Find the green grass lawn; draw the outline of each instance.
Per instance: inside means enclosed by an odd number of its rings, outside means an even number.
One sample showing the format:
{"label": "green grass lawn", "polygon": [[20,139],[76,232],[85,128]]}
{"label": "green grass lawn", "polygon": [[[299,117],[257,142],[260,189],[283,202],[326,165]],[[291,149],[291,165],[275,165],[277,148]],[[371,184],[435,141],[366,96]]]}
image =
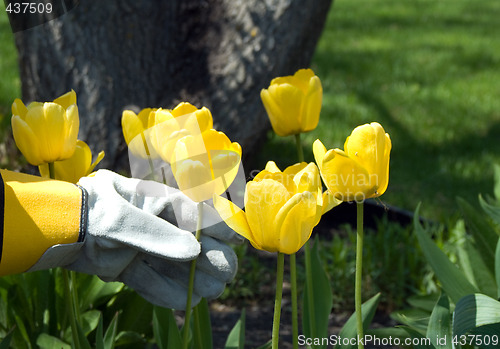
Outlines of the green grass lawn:
{"label": "green grass lawn", "polygon": [[[307,158],[312,161],[311,143],[319,137],[328,148],[343,147],[344,140],[357,125],[374,121],[380,122],[391,136],[393,145],[391,156],[389,189],[381,198],[384,202],[413,211],[419,201],[423,203],[421,212],[428,217],[437,219],[447,217],[456,210],[455,197],[461,196],[476,203],[478,192],[491,193],[493,184],[492,163],[500,163],[500,36],[500,2],[483,0],[437,1],[337,0],[332,6],[325,29],[314,56],[312,67],[323,82],[324,100],[319,127],[303,137]],[[271,136],[261,161],[272,158],[283,167],[294,161],[294,139]]]}
{"label": "green grass lawn", "polygon": [[[492,190],[492,164],[500,161],[500,21],[500,2],[492,0],[416,0],[412,1],[386,0],[337,0],[333,5],[323,34],[314,57],[312,67],[322,80],[324,91],[324,99],[320,127],[303,136],[306,158],[312,160],[311,144],[318,137],[328,148],[343,147],[344,140],[357,125],[373,121],[379,121],[390,134],[393,142],[389,189],[381,198],[386,203],[413,210],[418,202],[423,201],[422,213],[431,218],[445,218],[455,211],[455,197],[460,196],[475,201],[479,192],[488,193]],[[10,117],[10,103],[20,95],[20,85],[13,38],[2,1],[0,8],[0,114]],[[293,137],[282,138],[271,135],[258,166],[263,167],[267,160],[274,159],[282,168],[296,161]]]}

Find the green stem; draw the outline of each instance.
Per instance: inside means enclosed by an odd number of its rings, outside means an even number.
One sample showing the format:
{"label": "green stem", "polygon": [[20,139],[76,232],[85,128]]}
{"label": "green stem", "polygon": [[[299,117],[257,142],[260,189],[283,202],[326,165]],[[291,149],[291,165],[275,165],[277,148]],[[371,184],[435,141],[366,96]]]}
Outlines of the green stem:
{"label": "green stem", "polygon": [[309,318],[309,325],[310,333],[312,334],[316,332],[315,316],[314,307],[313,289],[312,270],[311,256],[310,247],[310,243],[308,239],[304,246],[305,257],[306,279],[307,298]]}
{"label": "green stem", "polygon": [[299,163],[304,161],[304,157],[302,145],[301,140],[301,134],[299,133],[297,134],[295,134],[296,146],[298,158]]}
{"label": "green stem", "polygon": [[[363,239],[364,235],[363,228],[363,201],[357,203],[357,234],[356,257],[355,287],[355,304],[356,318],[358,338],[363,338],[364,334],[363,333],[362,305],[362,274],[363,252]],[[362,341],[358,341],[358,349],[363,349],[364,347]]]}
{"label": "green stem", "polygon": [[290,256],[290,270],[291,286],[292,308],[292,328],[293,348],[298,349],[298,315],[297,292],[297,288],[296,257],[295,253]]}
{"label": "green stem", "polygon": [[[79,308],[75,314],[75,310],[79,306],[78,299],[74,282],[73,283],[74,278],[70,278],[69,271],[65,269],[62,269],[63,280],[64,288],[64,297],[67,303],[67,309],[70,320],[70,325],[72,333],[73,342],[75,348],[78,349],[80,348],[80,344],[78,336],[77,323],[77,319],[79,322]],[[49,171],[49,175],[51,179],[55,179],[55,170],[53,161],[48,163]]]}
{"label": "green stem", "polygon": [[69,314],[71,331],[72,333],[73,344],[76,349],[80,349],[80,344],[78,334],[76,318],[75,314],[75,310],[73,302],[73,298],[71,295],[71,288],[70,284],[69,273],[67,269],[62,269],[64,288],[65,297],[67,304],[67,309]]}
{"label": "green stem", "polygon": [[76,277],[77,273],[73,271],[70,271],[69,274],[70,278],[71,290],[75,312],[75,316],[77,323],[81,323],[81,315],[79,303],[78,291],[76,285]]}
{"label": "green stem", "polygon": [[[189,277],[188,290],[185,313],[185,318],[183,332],[183,348],[186,349],[188,348],[189,333],[190,321],[192,311],[191,309],[193,289],[194,287],[194,281],[196,266],[196,259],[191,261]],[[199,242],[201,236],[202,218],[203,206],[203,202],[198,202],[198,216],[196,234],[196,238]]]}
{"label": "green stem", "polygon": [[282,290],[283,286],[284,260],[284,253],[278,253],[277,260],[276,288],[275,305],[274,310],[274,314],[272,336],[272,349],[278,349],[279,335],[280,318],[281,312]]}
{"label": "green stem", "polygon": [[49,170],[49,176],[51,179],[55,179],[55,171],[54,164],[53,162],[49,162],[48,164]]}

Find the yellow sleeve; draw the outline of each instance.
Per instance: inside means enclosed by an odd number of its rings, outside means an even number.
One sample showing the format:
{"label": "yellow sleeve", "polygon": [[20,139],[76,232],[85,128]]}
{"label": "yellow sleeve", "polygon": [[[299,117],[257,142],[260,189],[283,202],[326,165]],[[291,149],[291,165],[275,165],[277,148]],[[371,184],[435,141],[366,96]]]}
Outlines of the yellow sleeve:
{"label": "yellow sleeve", "polygon": [[0,230],[0,275],[12,274],[26,271],[33,266],[48,248],[54,245],[72,243],[82,240],[83,236],[82,202],[83,196],[81,189],[73,184],[4,170],[0,170],[0,221]]}

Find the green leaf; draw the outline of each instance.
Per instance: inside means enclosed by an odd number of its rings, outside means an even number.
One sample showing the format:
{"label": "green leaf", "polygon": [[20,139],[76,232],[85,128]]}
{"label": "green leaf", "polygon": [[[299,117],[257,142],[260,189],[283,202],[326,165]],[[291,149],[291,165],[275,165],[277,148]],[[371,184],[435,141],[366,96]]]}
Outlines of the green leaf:
{"label": "green leaf", "polygon": [[[86,337],[86,335],[79,323],[76,323],[77,327],[78,335],[78,339],[80,344],[80,348],[83,349],[91,349],[90,343],[88,341]],[[82,316],[82,321],[83,319],[83,314]]]}
{"label": "green leaf", "polygon": [[243,309],[239,320],[238,320],[228,336],[225,345],[225,349],[244,349],[245,339],[245,327],[246,313],[245,309]]}
{"label": "green leaf", "polygon": [[[476,209],[465,200],[461,198],[457,198],[457,202],[463,214],[468,230],[473,237],[475,245],[486,266],[490,269],[491,273],[493,273],[495,246],[499,237],[496,231],[488,221],[486,216]],[[479,200],[484,209],[483,203],[485,203],[480,195]]]}
{"label": "green leaf", "polygon": [[118,325],[118,320],[119,314],[117,311],[116,313],[108,327],[104,336],[104,345],[105,349],[113,349],[115,345],[115,339],[117,331]]}
{"label": "green leaf", "polygon": [[118,347],[127,345],[135,347],[144,347],[144,339],[142,335],[137,332],[133,331],[121,331],[116,335],[115,340],[115,345]]}
{"label": "green leaf", "polygon": [[8,349],[10,348],[10,344],[13,336],[15,327],[13,328],[12,328],[2,340],[0,343],[0,349]]}
{"label": "green leaf", "polygon": [[87,335],[91,332],[96,329],[101,315],[101,312],[97,310],[91,310],[86,312],[81,315],[81,320],[82,320],[80,325],[82,330],[85,335]]}
{"label": "green leaf", "polygon": [[497,201],[500,201],[500,165],[496,164],[494,164],[494,194]]}
{"label": "green leaf", "polygon": [[496,246],[495,259],[495,274],[497,286],[497,297],[500,298],[500,238]]}
{"label": "green leaf", "polygon": [[[435,348],[448,349],[452,349],[452,343],[450,318],[451,318],[449,302],[448,298],[446,294],[442,294],[435,306],[430,317],[426,335],[426,337],[430,339]],[[438,343],[438,340],[443,341]]]}
{"label": "green leaf", "polygon": [[44,333],[43,333],[38,336],[36,343],[41,349],[50,349],[57,348],[66,349],[70,349],[72,348],[70,344],[64,342],[58,338],[49,335]]}
{"label": "green leaf", "polygon": [[[314,244],[309,253],[311,258],[311,268],[313,272],[312,282],[313,296],[314,329],[311,325],[309,305],[308,301],[309,293],[308,287],[304,287],[303,299],[302,324],[304,335],[309,338],[322,338],[328,336],[328,332],[329,318],[333,303],[333,295],[330,282],[327,274],[321,262],[318,249],[319,243],[318,235],[316,236]],[[324,348],[325,345],[321,346],[316,346],[316,348]]]}
{"label": "green leaf", "polygon": [[104,349],[104,343],[103,324],[102,313],[100,317],[99,318],[99,322],[96,331],[96,349]]}
{"label": "green leaf", "polygon": [[155,306],[153,312],[153,330],[155,339],[157,344],[160,349],[177,348],[182,348],[182,340],[180,331],[176,324],[175,319],[173,315],[173,310],[156,306]]}
{"label": "green leaf", "polygon": [[431,313],[420,309],[404,309],[391,313],[391,318],[397,322],[405,325],[419,332],[423,337],[427,330],[430,314]]}
{"label": "green leaf", "polygon": [[[481,334],[483,339],[490,338],[495,335],[500,339],[500,302],[483,294],[474,294],[463,297],[456,305],[454,313],[453,335],[459,337],[464,334],[471,333]],[[492,345],[478,345],[482,348],[496,348],[498,345],[498,341],[495,345],[488,343]]]}
{"label": "green leaf", "polygon": [[414,225],[418,240],[422,250],[428,262],[431,266],[440,282],[445,293],[456,303],[461,298],[466,295],[476,293],[479,291],[470,283],[464,275],[448,258],[431,239],[421,225],[419,219],[419,205],[415,213],[414,220]]}
{"label": "green leaf", "polygon": [[[363,327],[365,331],[369,327],[374,316],[380,299],[380,293],[378,293],[362,305],[362,311]],[[356,338],[357,334],[356,317],[356,313],[354,312],[345,324],[339,334],[339,337],[344,338]],[[336,348],[340,349],[357,348],[357,345],[345,344],[343,343],[336,346]]]}
{"label": "green leaf", "polygon": [[435,347],[431,344],[425,344],[429,342],[429,340],[418,331],[410,327],[403,326],[399,327],[401,328],[407,332],[410,336],[410,337],[414,339],[418,339],[419,340],[414,342],[419,343],[421,344],[415,344],[413,345],[413,349],[435,349]]}
{"label": "green leaf", "polygon": [[472,240],[471,236],[466,234],[463,220],[459,220],[455,226],[454,231],[458,241],[455,245],[459,256],[459,265],[464,274],[471,283],[480,291],[491,296],[495,296],[497,291],[496,283],[493,274],[493,264],[489,266],[486,266],[484,261],[483,254],[477,250],[476,245]]}
{"label": "green leaf", "polygon": [[429,312],[429,314],[433,310],[436,303],[439,299],[439,297],[440,297],[438,293],[429,293],[431,294],[422,295],[418,295],[410,296],[407,300],[408,304],[413,308],[424,310]]}
{"label": "green leaf", "polygon": [[[479,196],[479,200],[480,204],[483,209],[494,222],[498,225],[500,225],[500,207],[493,205],[489,203],[480,195]],[[496,237],[498,238],[499,231],[492,228],[491,229],[496,233]]]}
{"label": "green leaf", "polygon": [[202,298],[199,304],[193,308],[193,314],[192,318],[193,322],[193,341],[195,349],[213,349],[213,343],[210,314],[207,300],[204,298]]}

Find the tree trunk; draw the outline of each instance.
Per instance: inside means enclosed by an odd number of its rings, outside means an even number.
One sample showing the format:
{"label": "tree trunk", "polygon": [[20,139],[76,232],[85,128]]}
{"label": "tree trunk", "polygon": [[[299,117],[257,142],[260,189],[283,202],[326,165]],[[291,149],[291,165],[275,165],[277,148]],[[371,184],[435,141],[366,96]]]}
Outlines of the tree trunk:
{"label": "tree trunk", "polygon": [[[48,101],[73,88],[77,93],[81,124],[79,138],[86,141],[94,152],[105,150],[106,155],[103,166],[117,170],[127,167],[126,150],[120,123],[122,110],[133,106],[137,108],[154,107],[172,108],[179,102],[187,100],[198,107],[207,106],[212,112],[216,128],[225,132],[231,140],[241,143],[245,156],[249,156],[270,125],[260,99],[260,90],[267,87],[273,77],[292,74],[299,68],[308,67],[332,0],[183,0],[143,1],[133,0],[111,1],[66,1],[72,9],[60,17],[16,34],[16,43],[19,53],[23,100]],[[12,27],[31,27],[24,16],[11,16]]]}

